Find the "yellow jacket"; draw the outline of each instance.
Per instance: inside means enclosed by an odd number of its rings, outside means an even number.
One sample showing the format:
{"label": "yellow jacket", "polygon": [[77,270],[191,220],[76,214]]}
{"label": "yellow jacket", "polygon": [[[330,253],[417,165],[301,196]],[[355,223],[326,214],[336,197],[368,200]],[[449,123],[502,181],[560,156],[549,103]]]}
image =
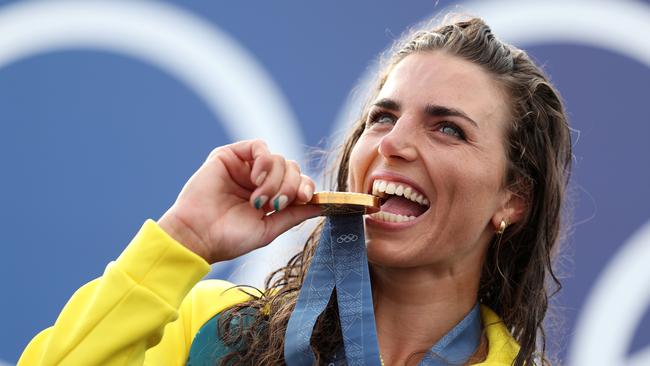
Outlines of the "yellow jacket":
{"label": "yellow jacket", "polygon": [[[17,365],[185,365],[193,338],[202,326],[216,314],[233,305],[248,300],[249,296],[236,289],[229,282],[214,280],[200,281],[211,269],[204,260],[175,241],[149,219],[119,258],[107,266],[103,275],[78,289],[66,305],[53,326],[44,330],[34,337],[23,352]],[[496,314],[486,307],[482,307],[482,318],[489,344],[488,356],[482,366],[510,366],[520,348]]]}

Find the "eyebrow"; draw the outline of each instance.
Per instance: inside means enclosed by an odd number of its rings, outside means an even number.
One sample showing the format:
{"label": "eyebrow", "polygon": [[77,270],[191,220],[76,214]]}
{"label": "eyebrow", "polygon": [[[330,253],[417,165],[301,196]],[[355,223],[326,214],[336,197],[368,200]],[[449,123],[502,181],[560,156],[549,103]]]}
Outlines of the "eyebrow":
{"label": "eyebrow", "polygon": [[[434,117],[441,117],[452,116],[459,117],[466,120],[472,124],[477,128],[479,128],[478,124],[465,113],[458,109],[440,105],[430,104],[425,107],[424,112],[428,115]],[[377,101],[372,105],[390,110],[396,111],[400,111],[400,104],[394,100],[386,98]]]}

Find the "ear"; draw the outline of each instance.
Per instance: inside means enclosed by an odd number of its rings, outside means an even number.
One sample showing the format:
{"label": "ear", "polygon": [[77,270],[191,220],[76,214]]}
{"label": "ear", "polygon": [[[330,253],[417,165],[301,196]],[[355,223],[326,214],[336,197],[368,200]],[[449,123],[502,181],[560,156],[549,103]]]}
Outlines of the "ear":
{"label": "ear", "polygon": [[509,225],[520,221],[526,213],[527,209],[527,198],[520,193],[516,193],[509,189],[505,189],[504,196],[499,209],[494,214],[491,221],[495,231],[499,229],[502,219]]}

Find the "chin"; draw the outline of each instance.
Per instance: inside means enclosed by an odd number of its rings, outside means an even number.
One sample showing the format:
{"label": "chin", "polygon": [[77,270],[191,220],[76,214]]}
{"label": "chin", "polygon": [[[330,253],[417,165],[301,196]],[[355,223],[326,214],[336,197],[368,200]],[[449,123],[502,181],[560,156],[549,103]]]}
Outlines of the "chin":
{"label": "chin", "polygon": [[388,243],[384,241],[376,241],[368,240],[368,260],[370,264],[383,267],[406,268],[416,266],[416,255],[406,248],[401,244]]}

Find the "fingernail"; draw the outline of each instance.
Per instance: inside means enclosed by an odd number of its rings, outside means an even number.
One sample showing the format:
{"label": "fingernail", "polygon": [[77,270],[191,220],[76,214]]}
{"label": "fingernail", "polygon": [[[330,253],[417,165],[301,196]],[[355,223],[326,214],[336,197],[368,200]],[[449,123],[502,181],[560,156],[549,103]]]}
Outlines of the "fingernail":
{"label": "fingernail", "polygon": [[304,186],[303,191],[306,197],[307,201],[311,200],[311,199],[313,195],[313,187],[312,189],[311,185],[305,185],[305,188]]}
{"label": "fingernail", "polygon": [[262,172],[257,178],[255,181],[255,185],[258,186],[260,186],[264,181],[267,175],[267,172]]}
{"label": "fingernail", "polygon": [[273,204],[275,211],[280,211],[285,208],[288,201],[288,197],[285,195],[280,195],[274,199]]}
{"label": "fingernail", "polygon": [[260,209],[266,202],[268,198],[267,196],[263,195],[259,196],[254,200],[254,206],[256,209]]}

